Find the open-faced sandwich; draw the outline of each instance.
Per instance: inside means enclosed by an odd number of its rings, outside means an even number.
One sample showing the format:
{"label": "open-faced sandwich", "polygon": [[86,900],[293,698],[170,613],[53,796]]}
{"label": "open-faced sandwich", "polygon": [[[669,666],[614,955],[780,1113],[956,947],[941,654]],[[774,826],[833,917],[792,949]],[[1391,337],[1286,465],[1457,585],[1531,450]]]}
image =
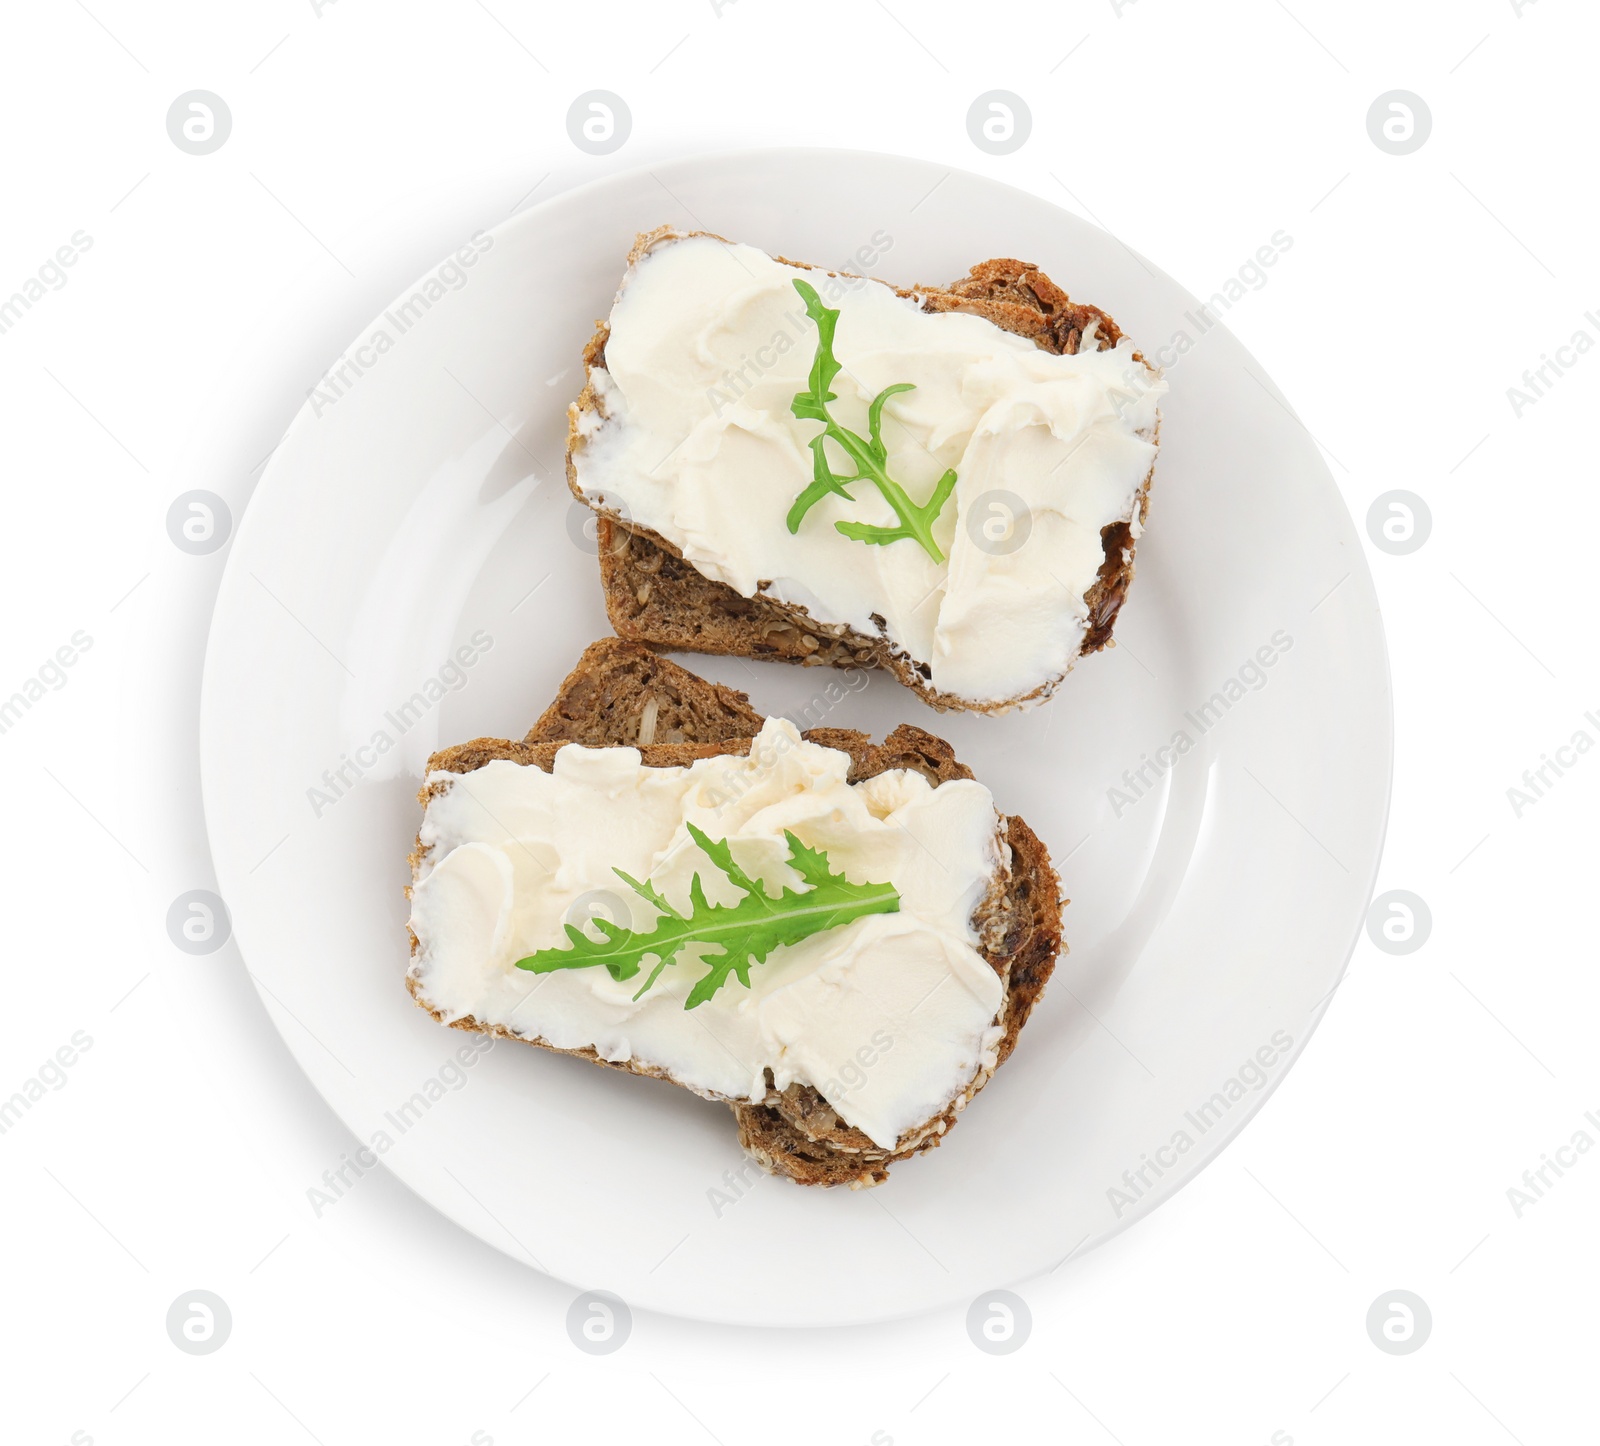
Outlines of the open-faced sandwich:
{"label": "open-faced sandwich", "polygon": [[586,348],[587,382],[571,410],[567,471],[573,494],[600,514],[600,564],[610,620],[619,635],[660,647],[889,670],[935,708],[997,713],[1048,698],[1078,657],[1106,646],[1129,586],[1156,453],[1162,382],[1104,311],[1076,302],[1028,262],[991,259],[951,286],[898,289],[876,280],[815,269],[710,234],[661,228],[637,238],[612,309]]}
{"label": "open-faced sandwich", "polygon": [[877,745],[859,731],[809,729],[753,712],[744,694],[710,684],[638,644],[611,638],[591,646],[524,741],[481,739],[434,754],[420,797],[424,811],[412,860],[409,991],[440,1022],[515,1039],[673,1083],[732,1108],[741,1144],[766,1169],[806,1184],[879,1184],[893,1161],[936,1147],[1012,1049],[1061,949],[1059,885],[1044,847],[1021,819],[998,814],[990,794],[934,735],[904,724]]}

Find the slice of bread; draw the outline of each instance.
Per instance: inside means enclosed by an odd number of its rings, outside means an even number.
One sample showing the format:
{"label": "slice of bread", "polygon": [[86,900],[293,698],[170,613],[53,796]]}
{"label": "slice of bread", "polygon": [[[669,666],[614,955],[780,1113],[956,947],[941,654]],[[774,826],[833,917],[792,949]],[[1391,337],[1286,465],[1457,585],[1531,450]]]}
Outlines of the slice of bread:
{"label": "slice of bread", "polygon": [[[705,756],[746,753],[763,720],[743,694],[705,681],[640,644],[610,638],[589,646],[540,721],[520,742],[485,738],[439,751],[429,759],[429,772],[468,773],[500,758],[550,771],[556,753],[570,741],[590,746],[638,746],[647,767],[685,766]],[[729,1100],[743,1147],[765,1169],[803,1184],[868,1186],[883,1182],[892,1162],[935,1148],[993,1072],[981,1071],[941,1114],[902,1135],[890,1151],[840,1120],[815,1088],[793,1084],[758,1101]],[[981,902],[972,921],[981,941],[979,951],[1003,982],[1002,1006],[996,1022],[1003,1027],[995,1068],[1008,1057],[1062,950],[1060,887],[1044,846],[1019,817],[1001,819],[1012,861]],[[852,729],[812,729],[803,735],[808,741],[848,753],[852,784],[891,769],[914,769],[934,784],[973,777],[947,743],[911,725],[900,725],[879,745]],[[515,1038],[552,1050],[555,1046],[465,1017],[448,1022],[426,997],[415,962],[419,944],[413,933],[407,987],[420,1007],[453,1027]],[[666,1078],[664,1072],[648,1065],[605,1060],[588,1048],[560,1051],[628,1072]],[[639,743],[642,726],[653,708],[658,738],[665,718],[682,740]],[[414,882],[426,852],[419,836],[411,860]],[[424,809],[438,784],[433,783],[418,794]]]}
{"label": "slice of bread", "polygon": [[[608,616],[618,635],[664,649],[764,658],[807,665],[883,667],[935,709],[998,714],[1049,697],[1062,680],[1058,675],[1014,699],[972,701],[933,687],[928,661],[913,658],[887,638],[813,620],[806,608],[761,592],[749,597],[699,572],[670,540],[588,497],[579,483],[576,459],[586,443],[585,430],[605,414],[601,395],[590,379],[569,411],[567,478],[573,495],[596,510],[599,563]],[[892,288],[898,296],[917,300],[924,311],[974,313],[1058,356],[1114,347],[1124,335],[1110,316],[1095,306],[1075,302],[1032,263],[998,257],[973,266],[967,277],[944,287]],[[1133,516],[1101,528],[1102,564],[1084,598],[1088,619],[1077,657],[1113,646],[1113,628],[1132,581],[1137,533],[1147,518],[1153,463],[1136,495]],[[662,227],[639,236],[627,259],[630,268],[655,248],[691,236],[717,236]],[[604,368],[609,324],[601,319],[583,354],[587,374]],[[774,259],[809,271],[822,269],[781,256]],[[825,271],[826,275],[861,281],[851,273]]]}

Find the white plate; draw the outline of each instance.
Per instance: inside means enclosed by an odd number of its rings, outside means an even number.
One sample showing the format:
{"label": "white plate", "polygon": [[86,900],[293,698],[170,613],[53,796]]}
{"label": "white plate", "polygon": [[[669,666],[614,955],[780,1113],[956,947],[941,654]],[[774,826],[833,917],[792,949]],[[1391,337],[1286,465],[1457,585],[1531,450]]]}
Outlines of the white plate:
{"label": "white plate", "polygon": [[[1391,766],[1390,697],[1380,615],[1355,531],[1313,442],[1248,354],[1218,325],[1199,335],[1194,299],[1111,237],[1028,193],[919,161],[847,152],[763,151],[685,160],[579,188],[509,220],[404,331],[398,305],[364,332],[341,396],[303,408],[260,482],[233,544],[208,645],[202,712],[203,791],[217,874],[243,954],[286,1041],[327,1101],[400,1178],[469,1232],[563,1280],[689,1317],[762,1324],[861,1322],[915,1312],[1025,1278],[1112,1234],[1168,1197],[1234,1137],[1303,1047],[1352,950],[1381,849]],[[1069,896],[1066,955],[1014,1054],[942,1147],[871,1192],[805,1190],[746,1170],[727,1111],[679,1090],[504,1041],[465,1068],[453,1053],[476,1038],[439,1027],[406,996],[405,886],[422,762],[437,744],[524,733],[587,642],[607,632],[592,552],[561,476],[566,405],[580,386],[579,351],[610,303],[633,233],[670,220],[841,268],[874,246],[886,280],[943,283],[994,254],[1029,258],[1075,295],[1105,307],[1148,352],[1185,330],[1197,344],[1172,368],[1149,525],[1115,650],[1083,662],[1052,703],[1024,717],[935,716],[883,674],[825,719],[878,733],[906,719],[946,735],[1007,811],[1023,812],[1052,850]],[[703,674],[741,686],[769,714],[798,708],[830,675],[776,664],[687,658]],[[1158,750],[1183,732],[1192,744],[1173,768],[1159,768]]]}

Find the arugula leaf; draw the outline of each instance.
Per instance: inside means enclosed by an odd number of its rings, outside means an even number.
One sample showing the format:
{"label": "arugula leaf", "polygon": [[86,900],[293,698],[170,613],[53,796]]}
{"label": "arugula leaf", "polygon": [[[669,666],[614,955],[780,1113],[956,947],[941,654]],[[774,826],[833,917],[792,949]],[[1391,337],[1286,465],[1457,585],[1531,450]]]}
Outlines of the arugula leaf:
{"label": "arugula leaf", "polygon": [[[814,457],[813,480],[797,497],[785,520],[791,533],[796,533],[808,510],[830,493],[853,501],[847,484],[870,480],[894,509],[900,524],[893,528],[854,522],[835,522],[836,531],[854,540],[879,546],[903,539],[915,539],[936,563],[945,560],[932,535],[932,527],[957,483],[954,469],[944,472],[927,503],[919,507],[887,472],[887,447],[880,435],[884,403],[892,395],[914,389],[914,384],[902,383],[885,387],[869,404],[869,437],[864,439],[831,419],[826,405],[837,398],[828,388],[841,368],[833,349],[839,310],[825,307],[814,287],[798,277],[793,283],[818,331],[818,344],[808,381],[809,391],[795,394],[790,407],[795,418],[822,422],[824,430],[808,442]],[[842,477],[834,472],[825,453],[825,441],[831,440],[844,450],[857,469],[853,475]]]}
{"label": "arugula leaf", "polygon": [[750,965],[763,962],[773,950],[870,914],[898,912],[901,898],[892,883],[857,884],[831,871],[826,852],[805,846],[792,832],[785,831],[790,863],[808,887],[801,891],[786,886],[775,899],[736,863],[727,840],[715,841],[690,822],[687,832],[720,872],[745,896],[733,905],[712,905],[707,900],[698,870],[691,879],[689,915],[674,908],[654,886],[614,868],[620,878],[662,913],[648,932],[638,932],[598,916],[591,921],[604,937],[598,941],[570,922],[564,927],[572,947],[550,947],[518,961],[516,967],[538,973],[603,965],[618,982],[636,977],[648,957],[658,962],[634,998],[641,997],[687,944],[717,945],[717,952],[706,951],[699,962],[710,966],[686,997],[685,1010],[706,1002],[734,975],[748,989]]}
{"label": "arugula leaf", "polygon": [[818,324],[819,340],[808,381],[810,391],[796,395],[792,406],[795,416],[827,423],[826,404],[837,398],[828,388],[841,367],[833,355],[834,334],[840,312],[822,307],[820,297],[807,283],[796,280],[795,285],[806,304],[807,315]]}

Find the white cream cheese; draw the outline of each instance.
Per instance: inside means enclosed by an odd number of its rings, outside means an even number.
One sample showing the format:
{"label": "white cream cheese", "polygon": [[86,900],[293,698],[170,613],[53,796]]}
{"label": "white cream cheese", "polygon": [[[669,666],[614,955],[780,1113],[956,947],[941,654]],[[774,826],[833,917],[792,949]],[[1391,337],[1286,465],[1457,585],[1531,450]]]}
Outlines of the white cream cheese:
{"label": "white cream cheese", "polygon": [[[995,1058],[1003,986],[977,950],[971,915],[1009,856],[989,790],[972,780],[931,785],[918,773],[899,769],[851,786],[846,753],[802,741],[791,722],[769,718],[747,757],[723,756],[672,768],[645,768],[637,748],[565,746],[549,772],[500,759],[465,775],[435,772],[419,838],[427,851],[413,890],[410,924],[419,945],[413,968],[419,998],[450,1021],[466,1016],[563,1049],[591,1047],[604,1059],[652,1065],[699,1093],[729,1099],[762,1098],[769,1069],[779,1090],[794,1082],[815,1086],[840,1116],[887,1149],[909,1129],[941,1113]],[[741,897],[687,835],[686,822],[730,843],[736,862],[772,892],[804,883],[788,864],[784,830],[827,852],[832,869],[857,882],[893,882],[902,897],[898,913],[871,915],[778,949],[750,970],[750,989],[733,980],[691,1012],[683,1000],[704,969],[687,951],[638,1002],[631,999],[645,976],[617,982],[600,966],[535,975],[514,965],[539,948],[567,945],[563,923],[585,924],[594,908],[631,928],[650,929],[657,911],[618,880],[615,868],[654,883],[675,907],[688,911],[690,878],[697,871],[711,903],[734,903]]]}
{"label": "white cream cheese", "polygon": [[[1101,528],[1134,518],[1138,492],[1154,460],[1157,402],[1166,384],[1133,355],[1133,343],[1057,357],[973,314],[928,312],[882,285],[788,266],[749,246],[690,236],[656,246],[628,270],[611,313],[604,369],[589,370],[604,417],[581,413],[573,463],[584,495],[665,536],[702,573],[750,597],[760,590],[825,622],[887,638],[929,669],[932,686],[974,702],[1010,702],[1054,682],[1077,657],[1088,622],[1086,598],[1103,560]],[[821,424],[792,416],[791,399],[806,387],[818,337],[792,282],[809,279],[838,317],[831,416],[864,438],[870,399],[888,385],[910,382],[916,389],[890,397],[884,412],[889,474],[921,503],[947,468],[957,470],[957,488],[933,529],[945,564],[908,538],[880,547],[845,538],[833,526],[840,519],[893,526],[897,516],[870,481],[850,484],[853,501],[830,495],[814,506],[792,536],[785,515],[814,473],[809,443]],[[854,470],[831,442],[830,463],[842,477]]]}

